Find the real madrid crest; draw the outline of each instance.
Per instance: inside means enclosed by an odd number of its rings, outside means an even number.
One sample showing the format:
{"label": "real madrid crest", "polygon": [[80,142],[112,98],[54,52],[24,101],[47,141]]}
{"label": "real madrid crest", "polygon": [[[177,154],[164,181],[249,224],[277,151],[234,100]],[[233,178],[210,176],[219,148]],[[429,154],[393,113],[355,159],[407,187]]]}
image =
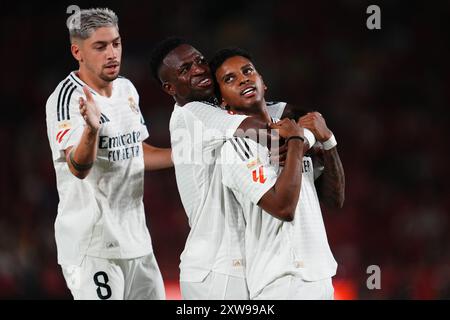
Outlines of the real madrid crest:
{"label": "real madrid crest", "polygon": [[134,113],[139,114],[139,109],[136,103],[133,98],[134,97],[129,97],[128,100],[129,101],[129,105],[131,109]]}

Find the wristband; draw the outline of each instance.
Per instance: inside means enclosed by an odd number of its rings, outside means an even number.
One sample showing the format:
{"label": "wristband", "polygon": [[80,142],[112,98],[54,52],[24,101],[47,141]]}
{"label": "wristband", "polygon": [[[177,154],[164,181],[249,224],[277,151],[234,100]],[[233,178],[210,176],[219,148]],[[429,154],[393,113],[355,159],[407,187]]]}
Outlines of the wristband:
{"label": "wristband", "polygon": [[304,128],[304,136],[307,141],[304,142],[308,142],[310,148],[315,144],[316,140],[314,134],[309,130],[310,129]]}
{"label": "wristband", "polygon": [[292,139],[297,139],[302,141],[305,142],[305,138],[300,136],[292,136],[288,138],[287,138],[285,143],[288,144],[288,142]]}
{"label": "wristband", "polygon": [[330,138],[326,141],[322,142],[322,143],[324,150],[329,150],[333,148],[337,145],[337,142],[333,133]]}

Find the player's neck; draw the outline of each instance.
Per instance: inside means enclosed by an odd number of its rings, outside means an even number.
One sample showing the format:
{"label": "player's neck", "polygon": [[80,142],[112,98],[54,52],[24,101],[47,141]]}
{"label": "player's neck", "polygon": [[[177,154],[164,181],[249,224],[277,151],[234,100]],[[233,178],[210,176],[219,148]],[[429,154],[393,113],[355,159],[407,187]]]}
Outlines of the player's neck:
{"label": "player's neck", "polygon": [[97,77],[92,75],[84,70],[80,68],[81,69],[77,72],[77,76],[84,82],[92,89],[102,96],[109,97],[112,95],[112,82],[102,80]]}
{"label": "player's neck", "polygon": [[272,120],[268,112],[267,107],[265,100],[264,100],[259,103],[259,104],[251,106],[252,107],[238,108],[231,108],[232,111],[239,114],[242,114],[255,117],[259,119],[264,122],[270,123],[273,121]]}
{"label": "player's neck", "polygon": [[207,95],[191,96],[187,98],[176,95],[174,96],[173,97],[177,105],[182,107],[183,106],[188,103],[196,101],[204,101],[217,105],[217,100],[214,95],[205,94]]}

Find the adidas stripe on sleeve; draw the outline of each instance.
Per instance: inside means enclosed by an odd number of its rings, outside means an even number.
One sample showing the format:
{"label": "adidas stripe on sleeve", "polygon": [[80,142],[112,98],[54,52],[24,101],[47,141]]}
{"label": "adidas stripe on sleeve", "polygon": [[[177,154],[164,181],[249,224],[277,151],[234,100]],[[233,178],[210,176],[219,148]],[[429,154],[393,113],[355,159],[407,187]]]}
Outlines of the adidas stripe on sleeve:
{"label": "adidas stripe on sleeve", "polygon": [[53,160],[65,160],[64,150],[68,147],[76,144],[80,139],[85,123],[79,111],[79,98],[82,94],[82,87],[70,74],[56,89],[47,101],[46,109],[48,134],[52,150]]}
{"label": "adidas stripe on sleeve", "polygon": [[257,204],[261,198],[267,191],[271,189],[276,182],[277,174],[275,167],[270,164],[269,154],[268,149],[249,139],[239,138],[231,138],[225,143],[221,151],[222,179],[223,184],[235,191],[241,193],[244,197],[248,197],[253,203]]}

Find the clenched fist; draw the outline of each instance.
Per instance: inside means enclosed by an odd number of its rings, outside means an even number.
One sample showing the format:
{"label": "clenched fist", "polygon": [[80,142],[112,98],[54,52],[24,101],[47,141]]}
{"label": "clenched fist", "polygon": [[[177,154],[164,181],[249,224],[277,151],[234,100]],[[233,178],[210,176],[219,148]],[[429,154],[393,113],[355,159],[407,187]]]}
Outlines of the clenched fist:
{"label": "clenched fist", "polygon": [[325,120],[319,112],[310,112],[305,115],[299,118],[298,124],[305,128],[309,129],[314,135],[319,142],[323,142],[328,140],[332,135],[332,133],[327,126]]}
{"label": "clenched fist", "polygon": [[275,123],[268,124],[271,129],[276,129],[278,130],[281,137],[286,139],[292,136],[302,136],[303,138],[303,128],[293,120],[287,119],[289,118],[285,118]]}

